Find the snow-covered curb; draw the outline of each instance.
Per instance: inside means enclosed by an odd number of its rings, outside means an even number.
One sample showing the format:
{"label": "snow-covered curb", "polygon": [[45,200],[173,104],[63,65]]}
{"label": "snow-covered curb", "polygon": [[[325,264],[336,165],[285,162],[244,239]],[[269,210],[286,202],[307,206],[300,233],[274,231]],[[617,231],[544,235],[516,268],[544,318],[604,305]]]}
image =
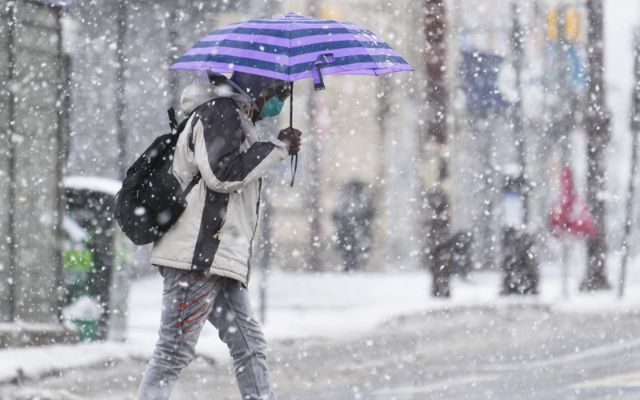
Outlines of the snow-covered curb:
{"label": "snow-covered curb", "polygon": [[138,356],[147,357],[146,351],[141,352],[136,347],[129,344],[109,342],[101,343],[86,343],[63,345],[55,345],[38,347],[5,349],[0,351],[0,382],[18,381],[22,379],[31,379],[51,374],[56,371],[75,369],[102,364]]}

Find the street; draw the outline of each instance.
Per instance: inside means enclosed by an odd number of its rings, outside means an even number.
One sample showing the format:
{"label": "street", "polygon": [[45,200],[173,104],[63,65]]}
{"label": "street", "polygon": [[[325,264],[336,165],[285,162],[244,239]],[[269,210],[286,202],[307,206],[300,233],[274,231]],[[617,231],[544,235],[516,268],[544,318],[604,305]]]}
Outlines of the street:
{"label": "street", "polygon": [[[483,307],[451,309],[447,311],[433,311],[392,319],[369,332],[339,339],[302,339],[271,342],[270,360],[277,392],[282,399],[329,400],[364,399],[406,400],[413,399],[481,399],[504,400],[535,399],[555,400],[588,399],[637,399],[640,395],[640,317],[637,313],[613,314],[570,313],[552,312],[545,306],[513,305],[496,308]],[[4,399],[75,399],[68,393],[87,399],[132,399],[144,366],[144,360],[129,360],[73,372],[65,372],[34,382],[25,382],[22,387],[6,386],[1,391]],[[239,398],[229,360],[212,364],[211,360],[198,358],[183,374],[174,392],[174,400]],[[37,397],[36,393],[48,393],[48,397]]]}

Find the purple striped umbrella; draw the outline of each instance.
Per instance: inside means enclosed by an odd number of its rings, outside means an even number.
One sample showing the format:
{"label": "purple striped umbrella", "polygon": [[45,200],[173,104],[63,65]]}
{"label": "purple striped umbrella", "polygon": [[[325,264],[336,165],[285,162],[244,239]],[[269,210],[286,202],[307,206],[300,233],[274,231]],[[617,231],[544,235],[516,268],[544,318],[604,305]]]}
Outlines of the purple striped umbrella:
{"label": "purple striped umbrella", "polygon": [[257,19],[229,25],[210,33],[198,42],[170,68],[192,70],[210,70],[222,73],[243,72],[291,82],[307,78],[313,78],[316,89],[324,88],[322,75],[341,74],[368,75],[379,75],[402,71],[414,70],[397,52],[371,32],[352,24],[306,17],[295,13],[290,13],[283,17],[272,19]]}
{"label": "purple striped umbrella", "polygon": [[[306,17],[295,13],[290,13],[283,17],[271,19],[256,19],[245,22],[228,25],[205,36],[172,65],[171,69],[194,70],[209,70],[221,73],[231,73],[238,71],[291,82],[307,78],[313,78],[315,90],[324,89],[323,75],[350,74],[357,75],[380,75],[396,72],[414,70],[394,49],[370,31],[359,27],[354,24]],[[293,90],[290,99],[290,128],[293,121]],[[297,155],[295,159],[294,175],[297,168]]]}

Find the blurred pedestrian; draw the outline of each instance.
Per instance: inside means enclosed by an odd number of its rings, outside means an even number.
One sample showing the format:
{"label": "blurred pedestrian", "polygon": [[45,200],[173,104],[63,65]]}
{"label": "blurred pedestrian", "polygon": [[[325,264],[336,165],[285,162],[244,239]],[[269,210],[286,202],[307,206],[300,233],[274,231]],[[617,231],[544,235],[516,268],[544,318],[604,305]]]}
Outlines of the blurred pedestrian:
{"label": "blurred pedestrian", "polygon": [[451,238],[451,261],[452,265],[451,267],[452,273],[457,275],[466,281],[469,273],[473,267],[473,261],[471,252],[473,243],[473,236],[472,232],[466,231],[457,231]]}
{"label": "blurred pedestrian", "polygon": [[422,222],[425,229],[424,247],[422,252],[424,265],[431,270],[432,276],[432,283],[431,292],[433,297],[450,297],[451,293],[450,288],[450,281],[452,273],[451,263],[452,257],[452,241],[450,230],[449,196],[442,187],[438,186],[421,191],[421,196],[423,200],[423,220]]}
{"label": "blurred pedestrian", "polygon": [[344,185],[340,192],[336,208],[332,215],[336,228],[338,239],[338,248],[343,258],[346,272],[360,270],[367,259],[373,242],[371,228],[375,214],[372,196],[362,181],[353,180]]}
{"label": "blurred pedestrian", "polygon": [[158,267],[164,280],[161,322],[158,340],[138,391],[138,400],[168,399],[179,374],[192,361],[200,333],[207,320],[217,328],[221,340],[226,343],[232,356],[237,380],[243,399],[274,399],[265,356],[266,343],[260,325],[252,313],[247,288],[250,273],[249,258],[257,224],[262,176],[280,161],[298,152],[300,147],[300,132],[292,128],[283,129],[272,141],[260,141],[255,126],[256,121],[277,116],[290,92],[290,87],[286,82],[244,73],[234,73],[229,80],[222,75],[210,73],[198,78],[184,90],[181,100],[183,112],[190,117],[185,129],[180,134],[170,171],[185,188],[199,173],[202,177],[187,195],[188,206],[174,225],[154,245],[150,263]]}

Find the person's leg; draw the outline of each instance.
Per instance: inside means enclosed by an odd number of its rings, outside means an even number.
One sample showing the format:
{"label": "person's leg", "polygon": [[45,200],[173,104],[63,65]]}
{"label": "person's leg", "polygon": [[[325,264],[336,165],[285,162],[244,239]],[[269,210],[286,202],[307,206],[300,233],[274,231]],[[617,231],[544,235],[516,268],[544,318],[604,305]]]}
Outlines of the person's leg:
{"label": "person's leg", "polygon": [[195,347],[204,324],[213,307],[213,301],[222,283],[221,277],[205,275],[197,272],[180,270],[161,266],[160,271],[164,278],[161,323],[158,340],[152,357],[148,364],[138,391],[138,400],[161,400],[168,399],[174,384],[183,368],[189,364],[195,355]]}
{"label": "person's leg", "polygon": [[266,342],[260,325],[251,310],[248,292],[241,283],[233,279],[223,278],[224,282],[221,290],[215,300],[213,309],[208,319],[217,329],[221,339],[228,347],[233,360],[236,377],[243,400],[275,400],[276,397],[272,390],[266,360]]}

